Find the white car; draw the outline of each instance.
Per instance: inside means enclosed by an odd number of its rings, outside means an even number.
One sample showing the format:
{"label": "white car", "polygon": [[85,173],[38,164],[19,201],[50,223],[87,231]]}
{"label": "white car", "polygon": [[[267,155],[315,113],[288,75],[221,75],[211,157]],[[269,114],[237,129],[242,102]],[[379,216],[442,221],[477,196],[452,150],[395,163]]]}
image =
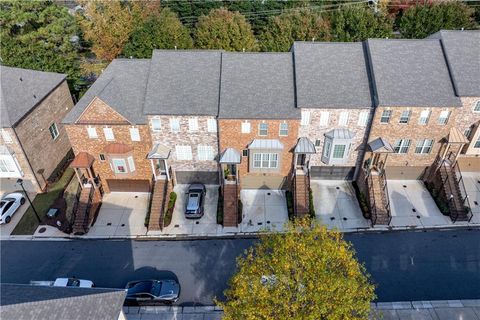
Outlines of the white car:
{"label": "white car", "polygon": [[89,280],[85,280],[74,278],[58,278],[54,281],[53,286],[60,287],[76,287],[87,288],[91,288],[95,285],[94,284],[93,282]]}
{"label": "white car", "polygon": [[25,204],[25,199],[22,193],[11,193],[6,195],[1,199],[0,204],[0,224],[9,223],[11,218],[21,205]]}

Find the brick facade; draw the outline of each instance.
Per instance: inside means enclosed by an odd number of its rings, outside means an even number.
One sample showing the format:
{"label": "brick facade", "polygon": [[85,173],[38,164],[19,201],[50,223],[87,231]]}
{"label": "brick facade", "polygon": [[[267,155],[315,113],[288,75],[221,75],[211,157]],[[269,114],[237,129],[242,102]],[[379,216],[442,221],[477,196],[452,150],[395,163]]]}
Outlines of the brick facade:
{"label": "brick facade", "polygon": [[480,97],[461,97],[462,105],[462,110],[458,114],[456,118],[456,125],[459,130],[463,133],[469,129],[470,133],[468,138],[470,141],[469,145],[463,150],[463,154],[468,157],[469,156],[480,156],[480,148],[474,148],[474,145],[480,136],[480,112],[474,112],[474,108],[477,102],[480,101]]}

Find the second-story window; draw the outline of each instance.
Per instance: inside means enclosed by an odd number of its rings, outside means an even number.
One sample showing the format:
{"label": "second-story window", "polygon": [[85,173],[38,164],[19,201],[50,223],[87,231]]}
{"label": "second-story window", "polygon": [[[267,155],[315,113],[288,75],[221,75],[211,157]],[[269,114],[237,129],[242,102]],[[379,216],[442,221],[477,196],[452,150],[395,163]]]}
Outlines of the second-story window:
{"label": "second-story window", "polygon": [[49,131],[53,140],[56,140],[58,138],[59,134],[58,129],[56,123],[54,123],[49,127]]}
{"label": "second-story window", "polygon": [[408,123],[410,118],[411,112],[410,110],[406,110],[402,111],[399,121],[399,123],[403,124],[407,124]]}
{"label": "second-story window", "polygon": [[480,148],[480,137],[478,137],[474,145],[474,148]]}
{"label": "second-story window", "polygon": [[438,124],[443,125],[447,124],[449,118],[450,112],[448,110],[444,110],[443,112],[442,110],[438,119]]}
{"label": "second-story window", "polygon": [[103,128],[104,133],[105,137],[105,138],[107,141],[111,141],[115,140],[113,130],[112,128]]}
{"label": "second-story window", "polygon": [[475,112],[480,112],[480,100],[476,102],[473,110]]}
{"label": "second-story window", "polygon": [[322,111],[320,114],[320,118],[319,125],[322,127],[328,126],[329,122],[329,112],[325,111]]}
{"label": "second-story window", "polygon": [[153,131],[160,131],[161,129],[161,119],[159,118],[152,118],[151,121],[151,126]]}
{"label": "second-story window", "polygon": [[210,132],[217,132],[217,123],[216,119],[207,119],[207,131]]}
{"label": "second-story window", "polygon": [[87,130],[88,137],[91,139],[96,139],[98,138],[98,134],[97,133],[96,128],[92,127],[88,127]]}
{"label": "second-story window", "polygon": [[170,119],[170,124],[171,132],[172,132],[176,133],[180,131],[180,120],[176,118],[172,118],[174,119]]}
{"label": "second-story window", "polygon": [[279,131],[279,135],[282,136],[288,136],[288,124],[286,123],[280,123]]}
{"label": "second-story window", "polygon": [[408,151],[411,141],[410,139],[397,139],[394,146],[394,152],[400,154],[406,154]]}
{"label": "second-story window", "polygon": [[339,125],[344,126],[348,125],[349,113],[347,111],[344,111],[340,112],[338,123]]}
{"label": "second-story window", "polygon": [[301,125],[309,125],[310,123],[310,111],[301,111]]}
{"label": "second-story window", "polygon": [[392,110],[384,109],[386,110],[383,110],[380,120],[380,123],[389,123],[390,119],[392,115]]}
{"label": "second-story window", "polygon": [[260,123],[259,126],[259,136],[267,136],[268,134],[268,124],[266,123]]}
{"label": "second-story window", "polygon": [[359,114],[358,121],[357,125],[363,127],[365,127],[367,124],[369,113],[366,111],[364,111]]}
{"label": "second-story window", "polygon": [[433,145],[433,140],[429,139],[425,139],[421,140],[418,140],[417,143],[415,150],[415,153],[418,154],[426,154],[430,153],[431,150]]}
{"label": "second-story window", "polygon": [[192,118],[188,119],[189,130],[190,132],[194,132],[198,131],[198,119],[196,118]]}
{"label": "second-story window", "polygon": [[139,130],[138,128],[130,128],[130,132],[131,140],[134,141],[140,141],[140,137]]}
{"label": "second-story window", "polygon": [[250,122],[242,122],[241,125],[241,133],[250,133],[251,129],[251,125]]}
{"label": "second-story window", "polygon": [[1,132],[2,137],[4,141],[4,142],[8,144],[13,142],[12,138],[10,134],[7,130],[2,129]]}
{"label": "second-story window", "polygon": [[425,110],[421,111],[419,119],[419,124],[424,125],[426,125],[428,122],[430,115],[430,111],[428,110]]}

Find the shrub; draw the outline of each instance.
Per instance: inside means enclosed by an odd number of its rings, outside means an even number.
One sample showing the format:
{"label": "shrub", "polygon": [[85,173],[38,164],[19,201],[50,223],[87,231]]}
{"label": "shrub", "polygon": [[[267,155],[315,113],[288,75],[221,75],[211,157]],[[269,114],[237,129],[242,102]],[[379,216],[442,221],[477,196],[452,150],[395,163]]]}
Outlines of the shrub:
{"label": "shrub", "polygon": [[218,195],[217,213],[217,224],[219,224],[223,225],[223,196],[221,191],[221,187],[219,187],[218,191],[219,197]]}
{"label": "shrub", "polygon": [[289,220],[292,220],[293,222],[294,216],[293,197],[293,193],[292,192],[287,190],[285,196],[286,194],[286,201],[288,214]]}
{"label": "shrub", "polygon": [[242,221],[243,215],[242,217],[243,209],[243,204],[239,198],[238,201],[238,218],[237,222],[239,223],[243,222]]}
{"label": "shrub", "polygon": [[367,199],[365,194],[360,191],[356,182],[353,182],[353,186],[356,194],[357,199],[363,215],[365,219],[369,219],[371,218],[371,214]]}
{"label": "shrub", "polygon": [[167,208],[164,219],[164,223],[163,226],[166,227],[170,225],[172,218],[176,200],[177,199],[177,195],[176,193],[172,191],[169,196],[169,200]]}
{"label": "shrub", "polygon": [[315,218],[315,212],[313,200],[313,193],[311,188],[309,188],[309,214],[312,219]]}

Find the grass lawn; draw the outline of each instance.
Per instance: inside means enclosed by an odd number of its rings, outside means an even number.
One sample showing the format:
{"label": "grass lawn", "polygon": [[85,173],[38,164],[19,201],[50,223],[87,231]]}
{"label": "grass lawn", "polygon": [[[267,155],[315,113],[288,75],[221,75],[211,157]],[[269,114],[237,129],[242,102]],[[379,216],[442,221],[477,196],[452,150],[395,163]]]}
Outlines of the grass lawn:
{"label": "grass lawn", "polygon": [[[59,180],[54,184],[50,187],[48,192],[42,194],[38,194],[33,201],[33,204],[37,212],[42,220],[44,219],[48,210],[53,203],[59,196],[65,188],[72,178],[74,171],[72,168],[67,168],[67,169]],[[14,235],[33,235],[35,231],[39,224],[31,206],[30,206],[25,213],[11,234]]]}

